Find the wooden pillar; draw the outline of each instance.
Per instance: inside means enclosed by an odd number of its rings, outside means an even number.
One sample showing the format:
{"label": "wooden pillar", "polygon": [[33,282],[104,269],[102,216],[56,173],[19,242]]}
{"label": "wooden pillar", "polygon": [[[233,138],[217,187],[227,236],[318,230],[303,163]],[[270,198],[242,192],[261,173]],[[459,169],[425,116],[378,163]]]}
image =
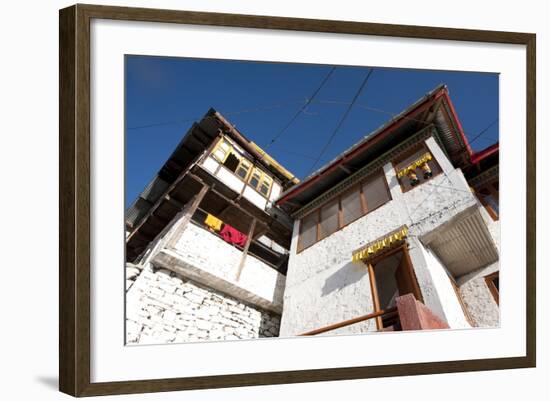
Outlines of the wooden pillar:
{"label": "wooden pillar", "polygon": [[244,265],[248,251],[249,248],[252,241],[254,231],[256,224],[256,220],[257,219],[253,218],[250,226],[247,239],[240,262],[237,268],[236,276],[236,280],[239,281]]}
{"label": "wooden pillar", "polygon": [[198,207],[205,195],[208,191],[210,187],[203,185],[201,189],[190,201],[186,203],[182,210],[178,215],[180,216],[176,226],[175,227],[168,240],[166,246],[168,248],[174,248],[194,213],[195,213]]}

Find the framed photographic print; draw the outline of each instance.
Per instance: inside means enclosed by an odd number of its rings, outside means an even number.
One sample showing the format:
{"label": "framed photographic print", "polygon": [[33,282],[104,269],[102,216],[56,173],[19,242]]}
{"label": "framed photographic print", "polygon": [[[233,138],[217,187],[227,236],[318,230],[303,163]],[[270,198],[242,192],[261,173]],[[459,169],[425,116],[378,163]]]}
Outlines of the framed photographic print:
{"label": "framed photographic print", "polygon": [[76,396],[147,392],[535,367],[535,38],[534,34],[85,5],[75,5],[60,11],[60,391]]}

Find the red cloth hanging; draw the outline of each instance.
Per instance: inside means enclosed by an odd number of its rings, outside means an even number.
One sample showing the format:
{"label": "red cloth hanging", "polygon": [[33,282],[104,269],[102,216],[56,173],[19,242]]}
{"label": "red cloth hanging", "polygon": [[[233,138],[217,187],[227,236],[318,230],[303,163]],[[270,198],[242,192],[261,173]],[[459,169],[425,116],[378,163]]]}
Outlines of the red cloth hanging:
{"label": "red cloth hanging", "polygon": [[227,242],[233,244],[240,245],[238,246],[244,247],[247,241],[247,235],[246,235],[227,224],[225,224],[223,228],[220,232],[221,237]]}

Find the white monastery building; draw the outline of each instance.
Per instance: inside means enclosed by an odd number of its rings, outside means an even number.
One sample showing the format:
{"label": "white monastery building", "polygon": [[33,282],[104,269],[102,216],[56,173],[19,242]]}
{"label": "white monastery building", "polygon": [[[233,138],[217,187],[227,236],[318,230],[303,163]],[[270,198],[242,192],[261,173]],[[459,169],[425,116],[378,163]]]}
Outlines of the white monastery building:
{"label": "white monastery building", "polygon": [[158,343],[288,336],[499,326],[499,300],[498,143],[480,152],[472,152],[445,86],[440,86],[301,182],[234,127],[219,113],[211,109],[200,122],[193,125],[161,169],[126,213],[126,276],[127,290],[126,323],[128,344]]}

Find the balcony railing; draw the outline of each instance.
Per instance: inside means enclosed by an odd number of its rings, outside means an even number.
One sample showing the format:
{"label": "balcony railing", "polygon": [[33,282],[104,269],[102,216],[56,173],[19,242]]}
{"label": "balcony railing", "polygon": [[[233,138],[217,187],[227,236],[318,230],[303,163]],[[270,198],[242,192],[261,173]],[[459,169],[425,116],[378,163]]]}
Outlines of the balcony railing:
{"label": "balcony railing", "polygon": [[436,329],[449,329],[448,324],[435,315],[429,308],[419,301],[411,294],[407,294],[396,298],[396,307],[390,308],[336,323],[299,334],[301,336],[308,336],[320,334],[328,332],[362,322],[377,318],[392,320],[396,317],[396,323],[391,326],[379,329],[379,331],[425,330]]}

